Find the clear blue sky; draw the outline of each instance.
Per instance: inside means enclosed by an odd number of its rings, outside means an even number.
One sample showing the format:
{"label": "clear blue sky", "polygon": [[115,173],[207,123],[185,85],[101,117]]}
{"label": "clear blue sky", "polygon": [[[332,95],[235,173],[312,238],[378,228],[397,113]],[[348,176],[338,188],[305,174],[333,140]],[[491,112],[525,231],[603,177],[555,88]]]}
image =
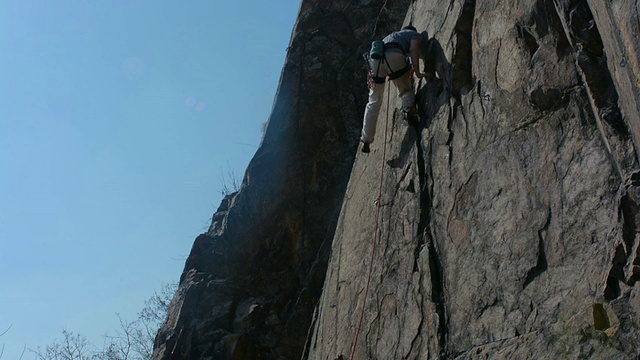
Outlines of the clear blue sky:
{"label": "clear blue sky", "polygon": [[148,0],[0,0],[0,333],[12,324],[10,331],[0,338],[5,347],[3,359],[17,359],[25,344],[33,349],[60,337],[62,328],[87,335],[92,342],[101,343],[100,335],[117,327],[116,311],[132,321],[146,299],[165,282],[177,281],[196,235],[205,231],[221,199],[222,177],[234,170],[241,178],[262,137],[262,125],[268,119],[300,0],[196,0],[190,1]]}

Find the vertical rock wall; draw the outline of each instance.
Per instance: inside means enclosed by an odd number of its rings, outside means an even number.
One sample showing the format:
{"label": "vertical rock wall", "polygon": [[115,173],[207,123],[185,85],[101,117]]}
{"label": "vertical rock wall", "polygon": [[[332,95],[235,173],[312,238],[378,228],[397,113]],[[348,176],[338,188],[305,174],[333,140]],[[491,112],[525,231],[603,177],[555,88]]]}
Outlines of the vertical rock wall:
{"label": "vertical rock wall", "polygon": [[640,142],[640,120],[638,116],[640,112],[640,84],[638,77],[640,66],[640,42],[638,38],[640,34],[640,24],[638,16],[640,12],[640,2],[628,1],[605,2],[594,0],[588,2],[594,20],[593,24],[597,27],[603,43],[607,66],[613,79],[616,90],[620,97],[619,105],[622,112],[626,114],[625,119],[631,131],[635,143]]}
{"label": "vertical rock wall", "polygon": [[[210,230],[196,239],[166,322],[157,335],[154,359],[348,359],[353,349],[355,359],[521,359],[600,358],[633,359],[640,356],[640,249],[638,236],[640,189],[636,144],[640,139],[639,5],[637,1],[562,0],[340,1],[304,0],[293,32],[272,114],[261,146],[249,166],[239,192],[226,198],[214,216]],[[400,116],[396,88],[388,85],[371,154],[355,152],[366,95],[362,55],[371,41],[399,28],[404,21],[431,35],[425,66],[436,77],[419,83],[420,125],[410,127]],[[363,321],[357,346],[353,347],[362,309]],[[364,296],[371,263],[370,290],[365,303]]]}
{"label": "vertical rock wall", "polygon": [[381,35],[401,25],[409,0],[389,2],[380,0],[344,1],[303,0],[292,36],[273,108],[262,144],[249,165],[239,192],[228,196],[214,215],[210,230],[196,239],[182,274],[179,289],[172,303],[169,316],[156,337],[154,359],[297,359],[301,356],[315,306],[319,298],[328,260],[328,254],[357,145],[366,94],[364,90],[366,82],[361,55],[375,34]]}
{"label": "vertical rock wall", "polygon": [[[419,88],[420,125],[413,127],[401,120],[396,89],[388,86],[390,106],[383,105],[371,154],[357,154],[336,230],[324,287],[307,350],[309,359],[347,359],[353,350],[355,359],[523,359],[598,358],[636,359],[640,354],[640,253],[637,235],[640,175],[633,141],[638,139],[640,69],[638,65],[638,3],[628,0],[614,2],[553,0],[453,0],[448,2],[417,0],[408,7],[405,21],[433,36],[427,57],[428,68],[438,76]],[[376,240],[369,295],[364,303],[372,249]],[[365,312],[357,346],[353,349],[362,306]],[[376,227],[377,206],[381,214]]]}

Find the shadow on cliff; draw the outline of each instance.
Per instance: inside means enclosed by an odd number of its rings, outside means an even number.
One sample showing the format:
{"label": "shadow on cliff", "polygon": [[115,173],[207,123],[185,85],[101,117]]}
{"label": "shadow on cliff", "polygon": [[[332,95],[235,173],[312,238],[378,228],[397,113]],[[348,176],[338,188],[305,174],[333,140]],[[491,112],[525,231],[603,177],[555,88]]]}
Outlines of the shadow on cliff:
{"label": "shadow on cliff", "polygon": [[426,84],[423,86],[418,85],[416,100],[420,117],[419,130],[430,126],[432,120],[438,113],[443,105],[449,103],[451,97],[452,71],[452,65],[447,59],[443,49],[438,39],[432,38],[429,42],[424,60],[424,69]]}
{"label": "shadow on cliff", "polygon": [[[404,134],[399,153],[397,156],[387,161],[387,164],[393,168],[400,168],[404,167],[411,150],[416,145],[416,141],[420,142],[420,138],[424,132],[424,129],[429,128],[435,116],[439,113],[442,106],[450,102],[451,96],[451,84],[452,64],[448,62],[443,49],[440,43],[437,39],[433,38],[429,40],[424,58],[424,67],[425,79],[419,80],[416,89],[416,101],[419,117],[419,121],[411,126],[407,126]],[[397,111],[394,115],[394,120],[398,121]]]}

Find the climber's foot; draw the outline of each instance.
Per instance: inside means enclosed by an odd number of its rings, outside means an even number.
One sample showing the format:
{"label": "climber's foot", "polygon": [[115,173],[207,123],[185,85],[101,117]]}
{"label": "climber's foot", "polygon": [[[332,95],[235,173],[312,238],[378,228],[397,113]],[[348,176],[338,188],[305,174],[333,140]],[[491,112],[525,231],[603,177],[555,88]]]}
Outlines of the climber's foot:
{"label": "climber's foot", "polygon": [[405,120],[409,125],[414,126],[418,125],[419,123],[419,117],[417,113],[415,111],[411,110],[403,110],[403,115]]}

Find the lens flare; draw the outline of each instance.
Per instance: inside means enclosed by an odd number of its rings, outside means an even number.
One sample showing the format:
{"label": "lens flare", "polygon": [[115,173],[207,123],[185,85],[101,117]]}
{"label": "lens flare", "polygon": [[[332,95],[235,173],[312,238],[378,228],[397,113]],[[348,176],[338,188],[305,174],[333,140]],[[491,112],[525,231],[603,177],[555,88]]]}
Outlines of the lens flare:
{"label": "lens flare", "polygon": [[197,99],[193,96],[189,96],[185,101],[185,105],[190,108],[195,107],[197,103]]}

